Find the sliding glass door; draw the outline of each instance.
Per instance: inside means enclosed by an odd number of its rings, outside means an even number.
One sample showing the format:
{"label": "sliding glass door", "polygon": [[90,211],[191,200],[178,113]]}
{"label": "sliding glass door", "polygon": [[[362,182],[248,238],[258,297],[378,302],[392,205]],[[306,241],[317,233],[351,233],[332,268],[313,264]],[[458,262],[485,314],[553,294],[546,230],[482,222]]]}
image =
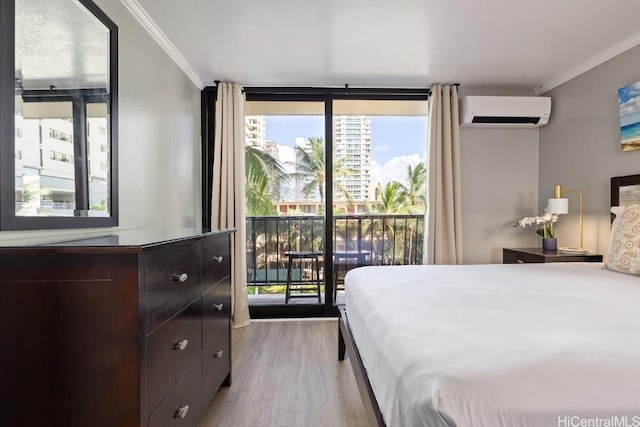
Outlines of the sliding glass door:
{"label": "sliding glass door", "polygon": [[333,218],[332,229],[334,301],[339,304],[344,302],[344,277],[347,271],[358,266],[420,264],[422,260],[426,187],[426,177],[427,101],[413,101],[338,99],[333,101]]}
{"label": "sliding glass door", "polygon": [[335,305],[344,301],[344,274],[355,266],[375,264],[415,264],[421,262],[424,230],[424,160],[426,149],[426,112],[428,89],[348,90],[313,88],[245,88],[246,97],[245,114],[246,139],[245,144],[247,228],[247,281],[248,299],[252,317],[320,316],[336,313]]}
{"label": "sliding glass door", "polygon": [[247,251],[248,301],[251,307],[322,305],[325,301],[324,271],[325,203],[325,134],[324,102],[257,102],[247,101],[245,110],[246,144],[245,148],[247,225],[248,246]]}

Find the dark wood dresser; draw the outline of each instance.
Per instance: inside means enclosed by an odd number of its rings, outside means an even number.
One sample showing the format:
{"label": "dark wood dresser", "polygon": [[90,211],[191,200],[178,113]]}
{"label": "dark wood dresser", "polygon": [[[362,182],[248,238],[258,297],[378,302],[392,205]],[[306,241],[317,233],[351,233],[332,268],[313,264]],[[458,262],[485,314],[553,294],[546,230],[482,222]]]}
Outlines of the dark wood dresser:
{"label": "dark wood dresser", "polygon": [[0,323],[4,344],[0,350],[0,390],[1,425],[14,426],[116,427],[135,426],[196,426],[219,387],[231,383],[230,325],[231,285],[230,235],[234,231],[203,232],[196,230],[131,230],[95,238],[50,244],[0,244]]}

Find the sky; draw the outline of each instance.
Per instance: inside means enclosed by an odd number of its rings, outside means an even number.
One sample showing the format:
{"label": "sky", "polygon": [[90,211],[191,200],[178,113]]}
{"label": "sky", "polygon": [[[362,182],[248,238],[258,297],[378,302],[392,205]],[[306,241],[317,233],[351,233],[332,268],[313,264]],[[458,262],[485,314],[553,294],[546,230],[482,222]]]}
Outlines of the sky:
{"label": "sky", "polygon": [[[386,183],[391,180],[396,180],[406,184],[406,170],[408,165],[414,166],[425,159],[426,153],[427,124],[426,117],[410,116],[372,116],[371,121],[371,156],[372,160],[371,175],[374,182]],[[294,146],[296,137],[324,137],[324,116],[267,116],[266,126],[267,140],[276,142],[279,150],[280,159],[290,171],[294,171],[291,163],[295,162]]]}

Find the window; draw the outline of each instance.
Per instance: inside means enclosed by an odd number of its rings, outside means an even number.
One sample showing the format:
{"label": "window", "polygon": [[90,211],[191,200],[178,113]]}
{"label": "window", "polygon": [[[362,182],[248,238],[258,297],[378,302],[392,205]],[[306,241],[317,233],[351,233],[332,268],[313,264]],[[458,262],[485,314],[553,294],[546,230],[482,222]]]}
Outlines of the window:
{"label": "window", "polygon": [[49,128],[49,135],[51,138],[66,142],[73,142],[72,140],[72,136],[68,133],[64,132],[60,130],[51,128],[50,130]]}
{"label": "window", "polygon": [[54,151],[50,151],[50,159],[66,163],[73,163],[73,157],[71,154]]}
{"label": "window", "polygon": [[247,175],[246,198],[247,216],[262,216],[275,215],[282,212],[279,206],[295,207],[284,211],[289,215],[308,213],[305,202],[318,202],[313,207],[321,212],[325,194],[324,181],[324,108],[322,103],[257,103],[247,102],[245,121],[245,144],[247,152]]}
{"label": "window", "polygon": [[[105,102],[92,102],[93,97],[79,97],[67,100],[63,97],[56,101],[42,101],[42,97],[37,101],[23,102],[15,117],[16,130],[21,136],[20,140],[16,140],[16,150],[21,150],[21,156],[16,158],[15,180],[20,192],[28,195],[28,202],[24,196],[16,196],[22,201],[16,204],[16,216],[32,216],[35,208],[40,212],[57,216],[75,216],[75,210],[94,210],[93,206],[101,206],[98,212],[89,213],[94,216],[104,216],[108,213],[102,206],[102,201],[108,202],[110,197],[109,192],[110,155],[107,135],[98,129],[107,129],[107,110]],[[85,119],[84,134],[77,135],[74,145],[74,131],[82,130],[81,126],[76,129],[73,119],[73,103],[79,105],[84,104]],[[78,192],[78,181],[86,182],[86,191]],[[41,209],[46,196],[51,203],[47,204],[45,210]],[[75,162],[76,157],[86,158],[88,162]]]}
{"label": "window", "polygon": [[[339,99],[333,102],[334,126],[333,146],[334,150],[334,189],[333,193],[334,213],[344,214],[349,210],[347,205],[360,204],[369,213],[400,214],[424,214],[425,208],[424,198],[426,170],[425,166],[427,123],[426,101],[400,101]],[[383,200],[385,190],[393,200]],[[347,127],[346,135],[339,130]]]}

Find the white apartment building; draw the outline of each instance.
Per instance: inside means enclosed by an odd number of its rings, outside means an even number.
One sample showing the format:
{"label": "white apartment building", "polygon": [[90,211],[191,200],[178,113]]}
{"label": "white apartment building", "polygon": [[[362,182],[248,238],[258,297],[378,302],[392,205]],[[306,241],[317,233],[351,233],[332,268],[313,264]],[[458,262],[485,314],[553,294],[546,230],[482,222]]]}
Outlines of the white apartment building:
{"label": "white apartment building", "polygon": [[262,115],[245,115],[245,144],[252,146],[265,146],[266,140],[266,116]]}
{"label": "white apartment building", "polygon": [[267,141],[266,136],[266,116],[262,115],[247,115],[245,118],[245,145],[257,147],[261,147],[270,155],[276,159],[279,159],[277,144],[275,141]]}
{"label": "white apartment building", "polygon": [[[73,216],[75,207],[75,165],[73,123],[71,119],[71,111],[69,105],[68,118],[46,118],[46,114],[30,114],[25,117],[19,114],[15,116],[16,129],[15,150],[16,165],[15,174],[16,202],[17,215],[45,215],[53,212],[57,215]],[[89,205],[94,209],[108,206],[109,189],[108,184],[109,166],[108,133],[105,107],[88,105],[88,116],[86,125],[89,197]],[[47,107],[49,103],[39,103],[36,107]],[[39,113],[47,112],[40,108]]]}
{"label": "white apartment building", "polygon": [[354,202],[370,200],[371,194],[371,178],[370,174],[371,166],[371,116],[359,115],[336,115],[334,119],[334,180],[335,184],[334,201],[345,201],[349,200]]}
{"label": "white apartment building", "polygon": [[265,141],[263,145],[265,151],[274,158],[278,160],[279,160],[279,152],[276,141]]}

